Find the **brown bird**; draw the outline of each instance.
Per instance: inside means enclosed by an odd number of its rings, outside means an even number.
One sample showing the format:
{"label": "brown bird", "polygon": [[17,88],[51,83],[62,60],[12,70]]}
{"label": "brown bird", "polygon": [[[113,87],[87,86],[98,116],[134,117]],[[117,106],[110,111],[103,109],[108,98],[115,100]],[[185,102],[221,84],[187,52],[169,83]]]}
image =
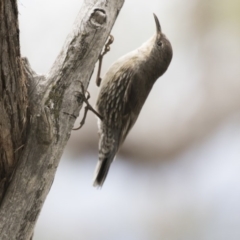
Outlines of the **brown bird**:
{"label": "brown bird", "polygon": [[99,159],[96,167],[94,181],[94,186],[102,186],[105,180],[112,162],[121,145],[136,121],[147,97],[153,85],[158,78],[165,73],[172,59],[172,48],[170,42],[162,32],[158,17],[153,13],[156,25],[156,33],[146,42],[139,48],[123,56],[112,65],[104,77],[102,83],[96,106],[99,113],[103,119],[99,119],[99,133],[100,137],[99,142]]}

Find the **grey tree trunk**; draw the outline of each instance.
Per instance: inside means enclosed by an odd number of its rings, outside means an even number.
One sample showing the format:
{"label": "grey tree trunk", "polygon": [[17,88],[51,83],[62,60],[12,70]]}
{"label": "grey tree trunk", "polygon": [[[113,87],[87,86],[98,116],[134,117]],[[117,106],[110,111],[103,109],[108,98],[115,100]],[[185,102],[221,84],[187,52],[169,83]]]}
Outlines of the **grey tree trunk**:
{"label": "grey tree trunk", "polygon": [[0,240],[30,240],[35,224],[41,209],[52,184],[57,167],[64,148],[69,138],[72,129],[83,103],[80,97],[81,82],[86,89],[102,48],[125,0],[85,0],[72,29],[60,53],[48,74],[39,76],[32,70],[26,58],[22,59],[20,53],[17,0],[0,0],[0,7],[0,115]]}

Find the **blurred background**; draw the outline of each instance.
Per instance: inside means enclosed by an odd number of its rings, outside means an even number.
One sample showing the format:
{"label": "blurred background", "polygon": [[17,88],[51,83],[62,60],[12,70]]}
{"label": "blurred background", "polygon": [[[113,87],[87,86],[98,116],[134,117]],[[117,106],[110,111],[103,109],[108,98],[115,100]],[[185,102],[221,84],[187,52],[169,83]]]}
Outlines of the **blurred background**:
{"label": "blurred background", "polygon": [[[73,132],[62,157],[52,188],[44,205],[35,230],[34,240],[147,240],[151,239],[162,240],[240,240],[240,79],[240,0],[160,0],[126,0],[112,31],[115,39],[110,51],[103,60],[103,75],[112,63],[121,56],[138,47],[155,32],[155,25],[152,13],[157,15],[161,23],[163,31],[172,43],[174,55],[168,71],[155,84],[137,122],[129,135],[111,168],[102,190],[92,188],[92,179],[98,155],[98,140],[96,118],[90,111],[86,123],[81,130]],[[44,74],[49,70],[61,48],[82,4],[81,0],[18,0],[22,55],[27,57],[35,71]],[[95,85],[95,74],[89,88],[91,95],[90,101],[94,106],[99,89]],[[80,123],[77,119],[76,126]]]}

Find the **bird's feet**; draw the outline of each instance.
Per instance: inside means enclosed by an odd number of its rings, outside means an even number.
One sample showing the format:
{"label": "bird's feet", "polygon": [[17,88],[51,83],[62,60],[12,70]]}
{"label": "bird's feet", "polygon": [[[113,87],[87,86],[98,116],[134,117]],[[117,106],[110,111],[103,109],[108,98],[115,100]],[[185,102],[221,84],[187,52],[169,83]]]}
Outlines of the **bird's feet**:
{"label": "bird's feet", "polygon": [[95,115],[97,115],[102,121],[102,116],[90,105],[88,101],[90,98],[90,94],[87,90],[86,92],[86,96],[85,94],[84,87],[82,83],[81,84],[81,91],[78,96],[86,105],[84,109],[84,114],[79,126],[79,127],[71,129],[74,130],[78,130],[84,125],[86,118],[88,110],[92,111]]}
{"label": "bird's feet", "polygon": [[111,35],[109,35],[109,37],[105,45],[103,52],[100,54],[99,59],[99,63],[97,75],[96,81],[96,85],[99,86],[100,86],[101,82],[101,80],[102,80],[100,76],[101,72],[101,68],[103,59],[103,57],[109,50],[110,52],[110,46],[113,42],[114,41],[114,37]]}

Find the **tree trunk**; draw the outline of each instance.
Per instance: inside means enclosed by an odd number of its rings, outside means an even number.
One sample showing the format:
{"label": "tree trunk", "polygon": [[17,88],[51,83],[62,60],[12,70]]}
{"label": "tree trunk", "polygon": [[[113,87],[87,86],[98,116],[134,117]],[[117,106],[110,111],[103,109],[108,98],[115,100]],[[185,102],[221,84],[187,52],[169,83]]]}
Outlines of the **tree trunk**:
{"label": "tree trunk", "polygon": [[41,76],[37,75],[31,68],[26,58],[22,59],[20,53],[18,19],[18,13],[16,0],[0,0],[0,51],[1,55],[0,62],[0,149],[0,240],[26,240],[30,239],[40,211],[52,184],[57,167],[64,148],[71,133],[72,128],[82,106],[83,101],[80,97],[81,83],[87,88],[96,62],[103,46],[110,32],[114,22],[125,0],[85,0],[72,29],[60,53],[48,74]]}

